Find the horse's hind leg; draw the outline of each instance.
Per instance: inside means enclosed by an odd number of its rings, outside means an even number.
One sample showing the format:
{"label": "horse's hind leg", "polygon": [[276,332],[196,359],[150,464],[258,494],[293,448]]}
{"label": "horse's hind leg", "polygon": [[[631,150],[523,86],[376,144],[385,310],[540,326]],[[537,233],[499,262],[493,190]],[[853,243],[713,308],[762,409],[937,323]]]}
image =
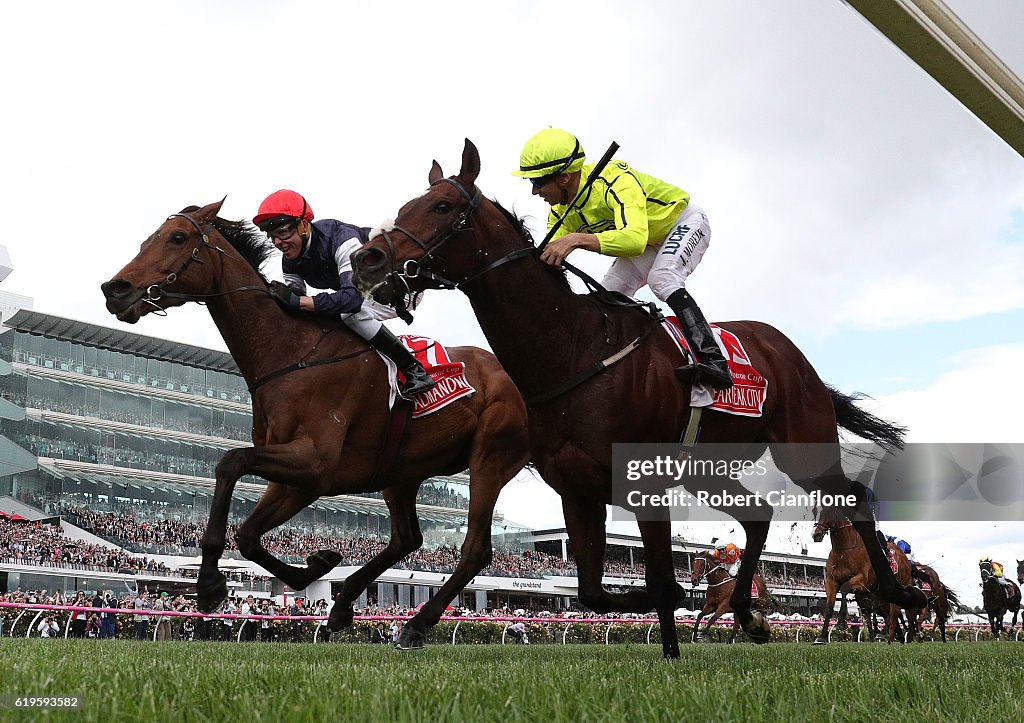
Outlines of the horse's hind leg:
{"label": "horse's hind leg", "polygon": [[674,567],[671,554],[671,524],[668,519],[652,521],[638,521],[645,552],[645,574],[647,589],[653,601],[658,618],[664,657],[674,659],[680,656],[674,613],[680,590],[675,580]]}
{"label": "horse's hind leg", "polygon": [[347,577],[340,592],[336,595],[328,623],[328,629],[334,632],[350,626],[354,617],[353,603],[365,589],[385,571],[409,554],[420,548],[423,540],[416,513],[416,496],[420,483],[384,489],[383,495],[390,514],[391,524],[391,537],[384,549],[355,572]]}

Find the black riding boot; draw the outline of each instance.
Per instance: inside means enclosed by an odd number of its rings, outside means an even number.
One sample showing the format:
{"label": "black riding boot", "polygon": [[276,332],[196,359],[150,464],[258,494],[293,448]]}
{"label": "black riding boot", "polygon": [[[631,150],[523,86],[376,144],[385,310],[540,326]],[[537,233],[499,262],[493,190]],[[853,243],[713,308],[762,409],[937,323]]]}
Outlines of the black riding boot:
{"label": "black riding boot", "polygon": [[368,342],[375,348],[395,363],[404,374],[407,379],[398,392],[402,398],[410,400],[416,396],[435,387],[436,383],[412,354],[394,335],[387,327],[382,326],[381,330]]}
{"label": "black riding boot", "polygon": [[888,542],[884,534],[880,530],[876,530],[876,537],[881,547],[887,558],[889,557],[889,549]]}
{"label": "black riding boot", "polygon": [[697,363],[680,367],[675,370],[677,377],[682,381],[689,384],[703,383],[716,389],[727,389],[734,385],[726,362],[706,320],[695,302],[685,289],[679,289],[671,294],[666,301],[678,318]]}

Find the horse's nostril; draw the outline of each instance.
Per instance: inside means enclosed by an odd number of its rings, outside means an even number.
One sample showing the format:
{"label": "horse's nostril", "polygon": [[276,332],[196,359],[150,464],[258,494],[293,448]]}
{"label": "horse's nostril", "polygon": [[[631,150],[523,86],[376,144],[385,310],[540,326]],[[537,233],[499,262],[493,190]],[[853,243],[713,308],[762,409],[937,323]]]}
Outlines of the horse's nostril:
{"label": "horse's nostril", "polygon": [[125,280],[114,279],[101,284],[101,290],[106,298],[122,296],[127,293],[132,289],[132,285]]}
{"label": "horse's nostril", "polygon": [[384,254],[377,249],[363,248],[355,254],[355,261],[357,266],[367,271],[375,271],[380,269],[384,262]]}

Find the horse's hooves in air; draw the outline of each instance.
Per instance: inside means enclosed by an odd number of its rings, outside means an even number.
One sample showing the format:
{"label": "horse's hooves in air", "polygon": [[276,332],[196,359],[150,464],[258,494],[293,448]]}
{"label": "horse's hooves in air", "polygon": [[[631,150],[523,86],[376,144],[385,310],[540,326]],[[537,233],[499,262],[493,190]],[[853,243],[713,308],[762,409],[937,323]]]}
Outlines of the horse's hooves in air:
{"label": "horse's hooves in air", "polygon": [[215,612],[219,606],[228,596],[227,578],[223,574],[218,572],[213,577],[205,576],[201,573],[197,582],[197,606],[200,612],[209,613]]}
{"label": "horse's hooves in air", "polygon": [[745,627],[745,631],[751,641],[757,644],[764,644],[768,642],[770,638],[770,627],[764,617],[760,612],[754,611],[749,622]]}
{"label": "horse's hooves in air", "polygon": [[342,605],[336,604],[332,609],[327,624],[328,631],[337,632],[352,625],[354,618],[354,610],[351,605],[346,607]]}
{"label": "horse's hooves in air", "polygon": [[422,649],[425,644],[425,633],[407,625],[402,630],[394,647],[399,650],[415,650]]}
{"label": "horse's hooves in air", "polygon": [[813,642],[814,645],[824,645],[828,643],[827,639],[823,637],[819,636]]}
{"label": "horse's hooves in air", "polygon": [[307,570],[314,576],[311,581],[318,579],[338,565],[343,559],[341,554],[335,551],[327,550],[320,550],[307,557]]}

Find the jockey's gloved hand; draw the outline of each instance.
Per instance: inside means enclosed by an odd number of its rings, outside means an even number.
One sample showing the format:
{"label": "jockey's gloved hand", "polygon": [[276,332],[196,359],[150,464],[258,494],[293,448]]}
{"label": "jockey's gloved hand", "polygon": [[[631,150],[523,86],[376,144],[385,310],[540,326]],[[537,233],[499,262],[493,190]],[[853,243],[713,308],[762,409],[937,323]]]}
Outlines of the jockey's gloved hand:
{"label": "jockey's gloved hand", "polygon": [[270,282],[269,287],[270,294],[277,302],[286,307],[300,309],[300,297],[290,285],[275,280]]}

